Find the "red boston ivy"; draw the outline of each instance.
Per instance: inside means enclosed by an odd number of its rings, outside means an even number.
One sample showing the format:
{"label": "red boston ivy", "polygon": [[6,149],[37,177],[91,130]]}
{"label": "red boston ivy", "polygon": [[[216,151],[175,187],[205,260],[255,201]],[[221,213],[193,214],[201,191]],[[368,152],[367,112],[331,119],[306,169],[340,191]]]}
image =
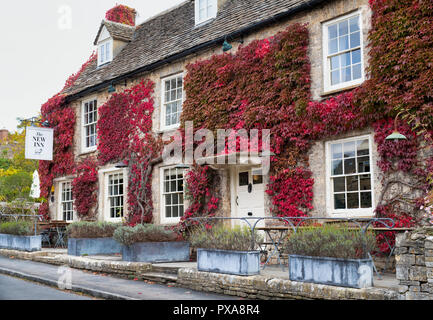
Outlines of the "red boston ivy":
{"label": "red boston ivy", "polygon": [[81,218],[85,220],[91,220],[96,216],[96,211],[92,212],[97,201],[98,181],[98,176],[97,161],[94,159],[89,157],[78,163],[74,170],[75,178],[72,182],[72,192],[74,200],[75,209],[79,216]]}
{"label": "red boston ivy", "polygon": [[152,221],[151,172],[151,162],[158,154],[159,150],[158,145],[151,131],[152,127],[152,116],[154,108],[154,103],[152,98],[154,83],[150,81],[143,81],[133,87],[122,92],[113,94],[107,102],[99,108],[98,133],[98,158],[100,165],[125,160],[129,161],[128,202],[129,221],[132,226],[138,222],[148,223]]}
{"label": "red boston ivy", "polygon": [[136,13],[135,9],[129,7],[125,5],[116,5],[116,6],[106,12],[106,17],[105,15],[106,20],[124,24],[131,26],[135,26],[135,19]]}

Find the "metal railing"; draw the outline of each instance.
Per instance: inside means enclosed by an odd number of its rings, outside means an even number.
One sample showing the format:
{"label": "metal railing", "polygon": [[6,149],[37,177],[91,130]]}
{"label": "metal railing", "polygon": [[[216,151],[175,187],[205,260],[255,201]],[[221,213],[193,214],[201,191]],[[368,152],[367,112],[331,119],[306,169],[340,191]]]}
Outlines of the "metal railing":
{"label": "metal railing", "polygon": [[37,233],[37,220],[42,221],[43,215],[34,215],[16,214],[4,214],[0,209],[0,219],[3,217],[10,217],[14,218],[16,222],[17,222],[19,218],[24,217],[34,218],[34,234],[36,237]]}
{"label": "metal railing", "polygon": [[[251,231],[252,237],[251,249],[256,248],[255,231],[259,222],[267,220],[277,220],[286,223],[292,230],[296,234],[299,228],[307,221],[321,221],[319,220],[342,222],[353,223],[358,226],[364,237],[369,227],[376,223],[382,224],[386,228],[390,229],[391,232],[395,225],[394,219],[388,218],[341,218],[319,217],[239,217],[241,218],[234,217],[195,217],[191,218],[185,219],[186,226],[188,221],[198,221],[196,222],[212,220],[237,220],[245,222],[249,227]],[[255,220],[254,224],[249,222]]]}

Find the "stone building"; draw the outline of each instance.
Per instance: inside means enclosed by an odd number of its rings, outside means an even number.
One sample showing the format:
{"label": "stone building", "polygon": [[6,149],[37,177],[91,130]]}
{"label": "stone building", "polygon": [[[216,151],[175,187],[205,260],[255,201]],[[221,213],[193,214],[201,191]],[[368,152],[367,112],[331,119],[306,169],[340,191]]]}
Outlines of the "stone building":
{"label": "stone building", "polygon": [[[78,77],[73,86],[64,91],[68,102],[75,109],[76,123],[74,142],[74,156],[76,160],[98,154],[96,124],[98,120],[98,108],[109,100],[114,91],[119,92],[131,87],[143,79],[151,79],[155,84],[154,97],[153,130],[156,135],[177,130],[179,126],[179,115],[185,96],[183,85],[187,65],[222,53],[222,46],[225,40],[232,45],[231,52],[235,52],[241,44],[245,46],[255,40],[268,38],[296,23],[307,24],[309,35],[308,57],[311,64],[311,96],[317,102],[361,85],[367,77],[368,58],[369,52],[367,35],[371,27],[372,14],[368,0],[268,0],[188,0],[134,27],[103,20],[94,43],[98,51],[98,58]],[[382,192],[381,172],[377,166],[379,158],[373,128],[368,127],[315,142],[309,153],[309,162],[314,180],[312,216],[335,217],[373,217]],[[235,217],[248,216],[270,216],[271,201],[265,190],[270,177],[261,175],[256,163],[226,165],[218,171],[221,178],[221,199],[219,209],[221,215]],[[178,223],[186,208],[181,185],[169,192],[163,187],[167,183],[184,179],[185,170],[162,163],[154,166],[152,178],[153,223],[166,225]],[[127,213],[126,197],[128,169],[116,168],[113,163],[99,167],[98,220],[119,221]],[[72,204],[71,182],[74,176],[65,176],[54,179],[54,197],[50,204],[50,216],[55,219],[77,220]],[[344,150],[348,167],[352,161],[358,168],[349,173],[338,173],[338,163],[342,164]],[[343,64],[351,74],[343,74],[343,65],[339,68],[330,65],[336,59],[341,62],[346,55],[352,57]],[[113,206],[122,207],[121,214],[112,216]],[[179,92],[174,98],[168,94],[170,90]],[[341,191],[335,189],[342,180],[344,185]],[[115,194],[108,192],[114,188],[119,191]],[[349,186],[350,179],[358,182]],[[178,109],[171,108],[174,101]]]}

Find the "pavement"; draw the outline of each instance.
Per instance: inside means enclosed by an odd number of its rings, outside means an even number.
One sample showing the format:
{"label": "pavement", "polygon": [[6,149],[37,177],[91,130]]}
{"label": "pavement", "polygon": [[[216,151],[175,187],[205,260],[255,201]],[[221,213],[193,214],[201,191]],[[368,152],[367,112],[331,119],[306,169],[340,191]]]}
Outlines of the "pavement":
{"label": "pavement", "polygon": [[[138,281],[123,279],[75,269],[66,268],[48,264],[25,260],[12,259],[0,256],[0,273],[36,282],[56,288],[58,288],[59,280],[61,285],[66,286],[67,284],[64,280],[69,277],[61,277],[66,274],[70,275],[71,283],[70,291],[79,292],[103,299],[126,300],[240,300],[236,297],[207,293],[181,288],[149,283],[144,281]],[[0,293],[4,288],[0,286]]]}
{"label": "pavement", "polygon": [[94,298],[65,291],[61,291],[57,289],[10,276],[0,275],[0,300],[69,300],[93,300]]}

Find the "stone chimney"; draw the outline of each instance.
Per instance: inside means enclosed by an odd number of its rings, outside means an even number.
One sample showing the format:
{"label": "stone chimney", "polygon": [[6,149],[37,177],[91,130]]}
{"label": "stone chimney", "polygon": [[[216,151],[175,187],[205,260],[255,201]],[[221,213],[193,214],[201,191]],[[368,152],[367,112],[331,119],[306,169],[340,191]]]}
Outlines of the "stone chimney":
{"label": "stone chimney", "polygon": [[3,142],[7,140],[8,138],[9,133],[7,129],[0,129],[0,142]]}

